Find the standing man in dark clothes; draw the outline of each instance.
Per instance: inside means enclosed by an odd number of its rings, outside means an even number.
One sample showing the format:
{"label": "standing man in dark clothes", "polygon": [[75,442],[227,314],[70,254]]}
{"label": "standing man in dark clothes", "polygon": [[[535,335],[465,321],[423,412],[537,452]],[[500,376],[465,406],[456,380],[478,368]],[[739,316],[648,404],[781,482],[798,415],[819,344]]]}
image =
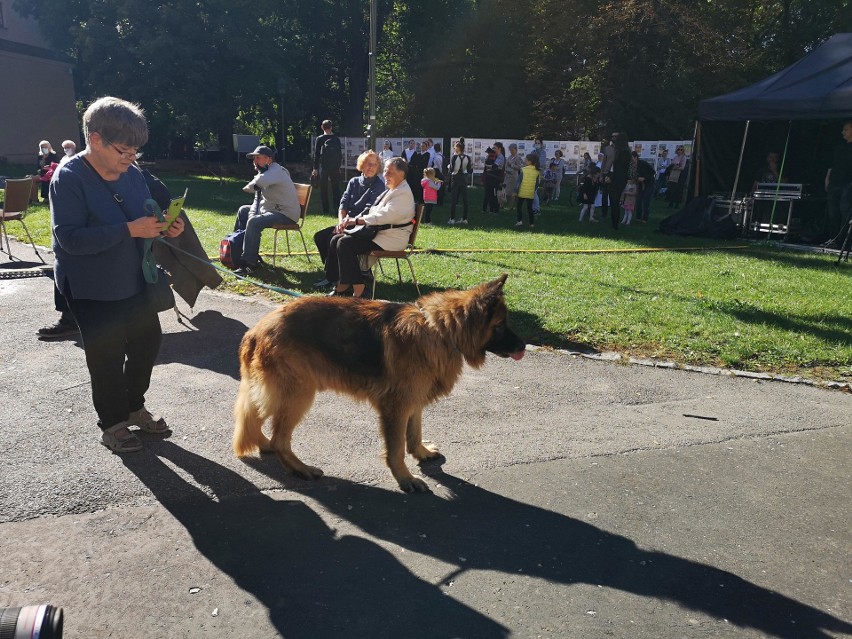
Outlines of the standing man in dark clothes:
{"label": "standing man in dark clothes", "polygon": [[655,187],[655,180],[656,174],[654,166],[638,157],[638,153],[634,151],[633,154],[637,159],[637,173],[638,191],[636,201],[636,219],[640,222],[647,223],[649,218],[651,205],[653,198]]}
{"label": "standing man in dark clothes", "polygon": [[839,245],[842,238],[842,233],[848,223],[852,214],[852,119],[844,121],[841,133],[844,141],[837,145],[834,150],[832,164],[825,177],[825,186],[827,194],[827,205],[825,230],[829,238],[827,245]]}
{"label": "standing man in dark clothes", "polygon": [[343,156],[341,140],[332,131],[333,126],[331,120],[324,120],[321,126],[323,134],[318,137],[315,144],[312,177],[319,177],[323,215],[329,215],[331,210],[328,197],[328,184],[331,183],[333,201],[335,206],[340,200],[341,164]]}
{"label": "standing man in dark clothes", "polygon": [[428,150],[428,143],[424,141],[420,144],[420,149],[415,148],[408,161],[408,171],[406,176],[406,180],[411,188],[416,203],[423,203],[423,190],[420,183],[423,177],[423,170],[427,168],[430,157]]}

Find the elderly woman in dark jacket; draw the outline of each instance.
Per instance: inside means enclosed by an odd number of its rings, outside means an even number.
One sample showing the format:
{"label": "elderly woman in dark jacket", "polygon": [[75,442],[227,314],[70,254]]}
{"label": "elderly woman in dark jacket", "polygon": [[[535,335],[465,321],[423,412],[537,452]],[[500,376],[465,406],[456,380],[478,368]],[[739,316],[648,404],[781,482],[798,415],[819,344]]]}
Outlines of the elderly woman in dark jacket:
{"label": "elderly woman in dark jacket", "polygon": [[[360,155],[357,160],[356,168],[361,172],[360,176],[353,177],[349,182],[339,204],[338,211],[338,225],[324,228],[314,234],[314,240],[319,252],[322,263],[326,263],[330,242],[340,224],[346,217],[355,218],[365,214],[375,202],[378,196],[386,190],[386,186],[381,176],[378,174],[382,167],[382,160],[374,151],[368,150]],[[324,288],[333,284],[326,277],[314,283],[314,288]]]}

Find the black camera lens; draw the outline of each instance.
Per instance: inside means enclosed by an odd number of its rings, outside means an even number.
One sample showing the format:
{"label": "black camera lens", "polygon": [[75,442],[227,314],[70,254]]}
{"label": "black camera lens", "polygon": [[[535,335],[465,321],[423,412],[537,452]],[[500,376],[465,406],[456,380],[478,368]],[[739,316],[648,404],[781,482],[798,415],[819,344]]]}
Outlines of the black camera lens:
{"label": "black camera lens", "polygon": [[0,608],[0,639],[61,639],[63,632],[63,608],[50,605],[35,605],[16,608]]}

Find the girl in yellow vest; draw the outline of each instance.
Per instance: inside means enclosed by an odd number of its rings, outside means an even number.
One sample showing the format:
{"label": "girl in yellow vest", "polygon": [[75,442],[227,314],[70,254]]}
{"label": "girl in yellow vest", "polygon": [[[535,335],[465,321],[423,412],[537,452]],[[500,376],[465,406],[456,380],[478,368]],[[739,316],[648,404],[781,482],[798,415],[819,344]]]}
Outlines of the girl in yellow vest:
{"label": "girl in yellow vest", "polygon": [[526,156],[526,165],[521,170],[517,188],[517,219],[516,226],[523,226],[522,215],[522,205],[526,203],[528,214],[530,228],[534,228],[535,215],[533,211],[533,201],[535,197],[540,172],[539,167],[539,157],[535,154],[530,154]]}

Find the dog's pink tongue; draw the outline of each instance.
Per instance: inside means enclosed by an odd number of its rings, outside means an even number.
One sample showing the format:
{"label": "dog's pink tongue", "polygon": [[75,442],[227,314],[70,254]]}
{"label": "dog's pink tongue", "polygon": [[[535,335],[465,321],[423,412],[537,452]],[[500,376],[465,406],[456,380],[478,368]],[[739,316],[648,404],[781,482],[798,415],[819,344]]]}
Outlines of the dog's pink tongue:
{"label": "dog's pink tongue", "polygon": [[510,355],[511,358],[516,361],[520,361],[524,356],[525,354],[525,350],[521,350]]}

